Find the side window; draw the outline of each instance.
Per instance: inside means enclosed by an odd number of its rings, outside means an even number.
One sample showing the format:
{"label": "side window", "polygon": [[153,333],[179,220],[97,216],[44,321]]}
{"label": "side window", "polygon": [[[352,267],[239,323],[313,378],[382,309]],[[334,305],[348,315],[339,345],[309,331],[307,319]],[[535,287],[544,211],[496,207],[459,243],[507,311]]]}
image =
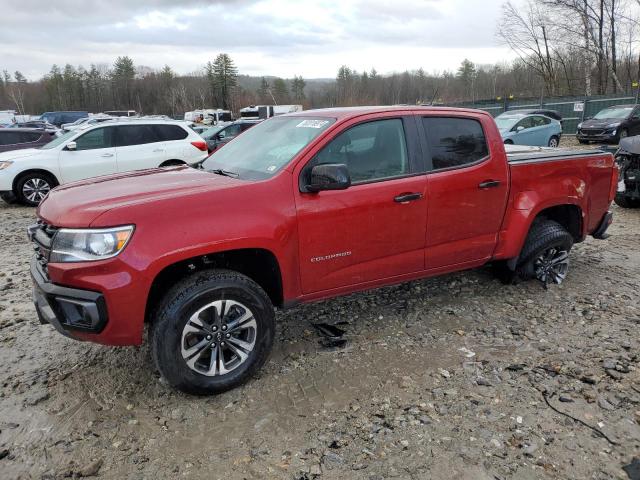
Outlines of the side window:
{"label": "side window", "polygon": [[144,144],[152,143],[160,141],[153,128],[153,125],[126,125],[117,127],[117,139],[116,146],[120,147]]}
{"label": "side window", "polygon": [[488,155],[488,149],[484,133],[481,124],[477,120],[461,118],[427,117],[422,117],[423,125],[426,132],[434,170],[463,166],[480,160]]}
{"label": "side window", "polygon": [[112,138],[112,129],[108,128],[97,128],[86,133],[75,139],[76,145],[76,151],[107,148],[113,147],[111,136]]}
{"label": "side window", "polygon": [[310,164],[313,166],[319,164],[332,163],[345,164],[348,168],[353,183],[364,182],[385,178],[396,177],[409,173],[409,163],[402,119],[389,119],[373,121],[354,126],[339,135],[323,148]]}
{"label": "side window", "polygon": [[519,121],[515,127],[516,131],[519,127],[523,127],[524,129],[528,129],[533,127],[533,121],[532,117],[527,117]]}
{"label": "side window", "polygon": [[188,137],[188,133],[184,129],[176,125],[166,125],[159,124],[153,125],[153,129],[154,129],[158,138],[162,141],[167,141],[182,140]]}
{"label": "side window", "polygon": [[538,127],[546,125],[548,123],[549,123],[544,117],[540,116],[534,116],[536,117],[532,117],[532,126],[534,127]]}
{"label": "side window", "polygon": [[219,132],[220,138],[232,138],[236,136],[240,133],[240,125],[232,125],[230,126],[225,128]]}
{"label": "side window", "polygon": [[3,132],[2,139],[2,144],[7,145],[12,145],[16,144],[23,143],[22,141],[20,132],[10,132],[6,131],[8,132]]}
{"label": "side window", "polygon": [[37,140],[40,139],[41,135],[40,133],[32,132],[22,132],[20,135],[20,143],[27,143],[39,141]]}

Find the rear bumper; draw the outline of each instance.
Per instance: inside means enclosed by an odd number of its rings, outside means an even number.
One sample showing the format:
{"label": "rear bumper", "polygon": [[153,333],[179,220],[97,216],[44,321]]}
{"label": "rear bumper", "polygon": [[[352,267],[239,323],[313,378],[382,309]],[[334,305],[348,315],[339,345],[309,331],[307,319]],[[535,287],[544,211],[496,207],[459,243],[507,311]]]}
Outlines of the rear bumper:
{"label": "rear bumper", "polygon": [[613,220],[613,216],[612,212],[608,211],[603,217],[599,225],[592,235],[596,239],[602,240],[607,239],[610,235],[606,233],[607,230],[611,224]]}
{"label": "rear bumper", "polygon": [[97,292],[60,286],[52,283],[47,280],[35,255],[31,261],[30,270],[33,282],[33,301],[41,323],[48,323],[55,327],[63,335],[75,338],[74,332],[83,332],[97,334],[104,330],[108,320],[108,315],[104,296]]}

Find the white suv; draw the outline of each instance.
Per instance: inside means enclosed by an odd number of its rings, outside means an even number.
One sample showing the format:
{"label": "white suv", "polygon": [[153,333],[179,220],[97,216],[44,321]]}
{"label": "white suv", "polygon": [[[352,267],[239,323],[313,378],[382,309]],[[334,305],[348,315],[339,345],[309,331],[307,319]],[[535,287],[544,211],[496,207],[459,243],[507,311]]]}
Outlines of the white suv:
{"label": "white suv", "polygon": [[183,164],[197,165],[208,156],[206,142],[183,122],[172,122],[161,120],[139,120],[123,122],[114,121],[84,126],[61,136],[41,147],[0,153],[0,199],[10,202],[16,199],[22,203],[33,206],[38,205],[50,190],[57,185],[93,177],[126,171]]}

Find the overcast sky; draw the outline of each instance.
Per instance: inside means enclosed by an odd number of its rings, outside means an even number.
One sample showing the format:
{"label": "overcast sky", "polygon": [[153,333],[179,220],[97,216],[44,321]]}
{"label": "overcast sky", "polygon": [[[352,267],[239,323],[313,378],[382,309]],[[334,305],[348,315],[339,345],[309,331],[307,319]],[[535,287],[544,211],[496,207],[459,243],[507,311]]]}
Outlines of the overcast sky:
{"label": "overcast sky", "polygon": [[344,64],[361,71],[375,67],[381,74],[421,68],[428,72],[454,70],[465,57],[476,63],[496,63],[512,58],[512,54],[495,39],[495,31],[502,0],[168,0],[0,0],[0,69],[19,70],[31,80],[39,78],[55,63],[88,66],[92,63],[112,63],[117,56],[128,55],[138,64],[160,69],[166,63],[180,73],[194,72],[221,52],[229,53],[242,74],[287,76],[300,75],[308,78],[335,77],[338,67]]}

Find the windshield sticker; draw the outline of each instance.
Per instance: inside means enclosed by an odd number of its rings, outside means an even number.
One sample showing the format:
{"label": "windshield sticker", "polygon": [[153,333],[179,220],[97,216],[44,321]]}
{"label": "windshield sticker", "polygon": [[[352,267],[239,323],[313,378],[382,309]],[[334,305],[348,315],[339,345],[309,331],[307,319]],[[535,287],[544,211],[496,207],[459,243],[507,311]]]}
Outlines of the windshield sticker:
{"label": "windshield sticker", "polygon": [[268,172],[272,172],[276,170],[277,169],[277,165],[270,165],[267,169]]}
{"label": "windshield sticker", "polygon": [[317,120],[304,120],[297,125],[295,126],[298,128],[314,128],[318,129],[324,127],[327,123],[328,125],[329,121]]}

